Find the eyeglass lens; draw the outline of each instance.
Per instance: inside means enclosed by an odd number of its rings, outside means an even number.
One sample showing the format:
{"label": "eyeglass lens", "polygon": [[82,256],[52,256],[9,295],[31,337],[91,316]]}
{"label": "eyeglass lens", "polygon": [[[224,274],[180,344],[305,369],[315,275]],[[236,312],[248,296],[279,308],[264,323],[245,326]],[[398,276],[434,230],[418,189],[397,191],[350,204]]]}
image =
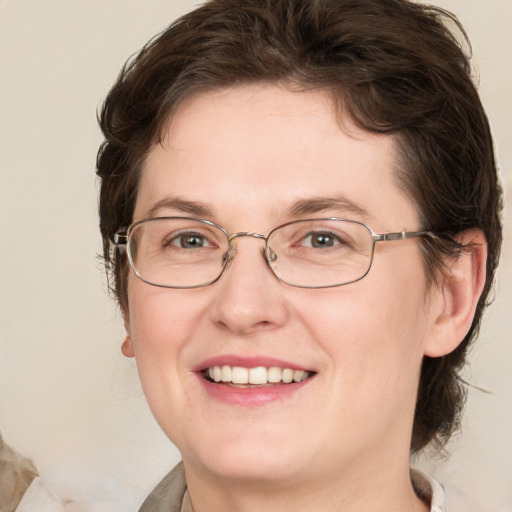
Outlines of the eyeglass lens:
{"label": "eyeglass lens", "polygon": [[[325,219],[295,221],[276,228],[267,236],[266,249],[267,261],[277,277],[290,285],[302,287],[322,287],[337,286],[358,280],[366,274],[371,264],[373,245],[372,233],[366,225],[354,221]],[[128,254],[133,270],[144,281],[158,286],[182,288],[204,286],[215,281],[223,272],[230,247],[229,236],[222,228],[206,221],[183,218],[157,218],[145,220],[134,225],[128,234]]]}

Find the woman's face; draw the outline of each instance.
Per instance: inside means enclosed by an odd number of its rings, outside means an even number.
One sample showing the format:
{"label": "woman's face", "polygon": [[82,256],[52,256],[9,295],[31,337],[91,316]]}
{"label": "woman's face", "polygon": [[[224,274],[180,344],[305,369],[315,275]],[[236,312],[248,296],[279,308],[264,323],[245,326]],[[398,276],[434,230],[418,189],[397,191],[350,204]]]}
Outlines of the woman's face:
{"label": "woman's face", "polygon": [[[431,331],[430,291],[427,287],[417,239],[377,243],[372,269],[363,280],[344,286],[321,289],[296,288],[282,283],[273,275],[261,254],[264,241],[244,236],[233,241],[237,254],[218,282],[206,287],[191,289],[165,289],[146,284],[131,273],[128,279],[129,311],[126,317],[128,337],[123,349],[126,356],[134,355],[147,400],[160,426],[180,450],[188,469],[215,477],[300,482],[335,474],[359,474],[408,455],[420,365]],[[326,93],[291,92],[278,87],[261,85],[203,93],[189,98],[177,110],[163,144],[152,147],[144,166],[133,220],[155,216],[200,216],[222,226],[231,233],[252,231],[266,235],[272,228],[293,220],[318,217],[339,217],[366,222],[376,233],[419,229],[417,210],[394,178],[398,166],[393,138],[363,132],[346,119],[341,130]],[[281,368],[308,372],[304,382],[243,387],[208,381],[204,374],[213,366]]]}

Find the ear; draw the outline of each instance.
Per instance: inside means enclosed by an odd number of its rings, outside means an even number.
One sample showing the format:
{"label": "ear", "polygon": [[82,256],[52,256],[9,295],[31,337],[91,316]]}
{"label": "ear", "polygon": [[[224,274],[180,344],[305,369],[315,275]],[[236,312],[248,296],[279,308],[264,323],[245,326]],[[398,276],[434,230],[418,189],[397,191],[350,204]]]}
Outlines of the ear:
{"label": "ear", "polygon": [[445,273],[439,286],[433,288],[434,297],[432,301],[433,315],[432,335],[428,339],[425,346],[425,355],[431,357],[438,357],[446,355],[454,350],[462,341],[469,330],[472,323],[477,305],[486,281],[487,244],[483,232],[478,229],[471,229],[458,234],[456,238],[464,247],[458,257],[449,257],[445,266]]}
{"label": "ear", "polygon": [[128,358],[134,357],[134,350],[133,341],[131,335],[129,320],[125,314],[124,316],[124,324],[126,332],[126,336],[121,346],[121,351],[124,356]]}

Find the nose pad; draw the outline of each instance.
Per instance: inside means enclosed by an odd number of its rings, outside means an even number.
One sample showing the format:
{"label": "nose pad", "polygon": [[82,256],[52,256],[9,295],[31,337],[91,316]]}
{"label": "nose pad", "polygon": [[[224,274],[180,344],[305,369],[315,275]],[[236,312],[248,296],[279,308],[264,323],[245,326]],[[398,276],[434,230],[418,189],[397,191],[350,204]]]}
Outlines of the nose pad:
{"label": "nose pad", "polygon": [[263,252],[264,256],[268,263],[273,262],[277,260],[277,256],[271,247],[268,247],[267,250],[263,249]]}
{"label": "nose pad", "polygon": [[227,252],[223,255],[223,266],[224,268],[228,268],[231,264],[236,253],[236,248],[232,245],[230,245]]}

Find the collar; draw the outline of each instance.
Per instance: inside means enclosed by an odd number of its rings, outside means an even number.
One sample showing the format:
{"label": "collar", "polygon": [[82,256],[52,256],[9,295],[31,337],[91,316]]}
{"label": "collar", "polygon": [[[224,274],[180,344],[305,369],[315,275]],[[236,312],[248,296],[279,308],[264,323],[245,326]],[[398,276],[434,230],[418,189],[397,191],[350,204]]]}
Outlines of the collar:
{"label": "collar", "polygon": [[411,480],[414,488],[417,494],[421,499],[430,504],[430,512],[446,512],[445,492],[443,486],[432,476],[417,469],[411,468]]}

